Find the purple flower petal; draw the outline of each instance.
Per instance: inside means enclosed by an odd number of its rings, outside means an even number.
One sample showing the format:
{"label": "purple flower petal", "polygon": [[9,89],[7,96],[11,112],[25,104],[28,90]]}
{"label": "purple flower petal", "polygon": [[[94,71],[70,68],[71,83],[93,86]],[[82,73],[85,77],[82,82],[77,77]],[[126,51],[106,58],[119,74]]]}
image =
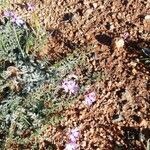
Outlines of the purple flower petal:
{"label": "purple flower petal", "polygon": [[4,12],[4,14],[5,17],[10,17],[10,21],[17,24],[19,26],[24,25],[25,22],[22,20],[20,16],[18,16],[11,11],[8,11]]}
{"label": "purple flower petal", "polygon": [[77,128],[73,129],[72,128],[71,133],[72,135],[77,138],[79,137],[79,129]]}
{"label": "purple flower petal", "polygon": [[72,93],[73,94],[77,93],[79,88],[77,84],[74,80],[64,80],[63,84],[62,82],[62,88],[66,91],[64,92],[69,92],[71,94]]}
{"label": "purple flower petal", "polygon": [[4,14],[5,17],[13,17],[14,15],[15,14],[11,11],[5,11]]}
{"label": "purple flower petal", "polygon": [[15,21],[15,23],[19,26],[23,25],[24,23],[24,21],[19,17],[17,17]]}
{"label": "purple flower petal", "polygon": [[76,129],[72,129],[70,132],[69,138],[71,142],[76,142],[79,137],[79,132],[78,128],[74,128]]}
{"label": "purple flower petal", "polygon": [[33,11],[35,7],[34,6],[33,4],[29,3],[27,3],[27,10],[29,11]]}
{"label": "purple flower petal", "polygon": [[128,32],[125,32],[122,36],[123,39],[126,40],[128,39],[130,35],[129,34]]}
{"label": "purple flower petal", "polygon": [[93,102],[89,99],[85,99],[85,104],[89,106],[91,106]]}
{"label": "purple flower petal", "polygon": [[70,135],[69,136],[70,141],[75,143],[77,140],[72,134]]}
{"label": "purple flower petal", "polygon": [[89,105],[90,107],[93,103],[94,102],[96,101],[96,93],[94,92],[92,92],[86,95],[85,96],[85,104]]}
{"label": "purple flower petal", "polygon": [[76,150],[78,146],[76,143],[72,142],[67,144],[66,143],[65,150]]}

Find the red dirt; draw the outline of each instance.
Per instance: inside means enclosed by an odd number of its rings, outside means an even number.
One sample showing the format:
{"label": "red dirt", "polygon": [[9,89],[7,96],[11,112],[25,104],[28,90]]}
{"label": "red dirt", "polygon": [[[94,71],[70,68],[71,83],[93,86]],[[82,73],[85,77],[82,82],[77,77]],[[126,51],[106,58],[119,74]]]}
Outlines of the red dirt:
{"label": "red dirt", "polygon": [[[40,11],[38,16],[41,16],[41,22],[46,28],[49,33],[49,43],[47,48],[50,58],[54,59],[64,57],[65,53],[71,52],[79,46],[86,46],[93,45],[92,51],[98,59],[96,60],[92,60],[91,64],[95,70],[100,69],[105,73],[105,79],[100,82],[93,85],[97,90],[97,101],[92,107],[88,108],[83,103],[83,97],[75,102],[76,103],[66,110],[64,110],[65,118],[58,127],[49,127],[42,136],[42,140],[41,149],[46,149],[47,142],[43,142],[44,137],[50,137],[53,142],[57,145],[57,149],[63,149],[63,145],[67,141],[66,132],[69,128],[78,126],[80,130],[79,149],[84,150],[117,150],[117,145],[123,145],[119,147],[122,150],[144,150],[146,145],[146,141],[150,136],[150,77],[149,68],[142,64],[139,60],[141,53],[139,50],[143,47],[149,47],[149,41],[150,21],[144,19],[146,15],[150,14],[149,5],[148,0],[115,0],[117,1],[109,0],[104,1],[92,0],[60,0],[56,1],[43,1],[39,6]],[[115,38],[121,37],[128,32],[129,36],[125,41],[125,45],[124,48],[116,49],[112,44]],[[44,14],[48,13],[50,13],[48,17],[44,21]],[[140,132],[144,135],[146,140],[143,140],[140,136]],[[117,121],[118,115],[121,115],[122,119]]]}

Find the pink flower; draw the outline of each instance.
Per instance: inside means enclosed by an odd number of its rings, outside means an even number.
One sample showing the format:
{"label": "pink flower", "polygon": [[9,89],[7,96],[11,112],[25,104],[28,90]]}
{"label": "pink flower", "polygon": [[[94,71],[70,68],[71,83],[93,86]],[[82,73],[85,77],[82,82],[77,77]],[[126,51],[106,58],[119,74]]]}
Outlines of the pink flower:
{"label": "pink flower", "polygon": [[128,39],[130,35],[129,34],[128,32],[125,32],[122,36],[123,39],[126,40]]}
{"label": "pink flower", "polygon": [[96,101],[96,93],[94,92],[92,92],[86,95],[85,96],[85,104],[89,105],[90,107],[93,103],[94,102]]}
{"label": "pink flower", "polygon": [[23,25],[24,23],[24,21],[20,18],[22,17],[18,16],[14,15],[14,16],[11,20],[11,22],[15,23],[19,26]]}
{"label": "pink flower", "polygon": [[79,136],[79,132],[78,128],[74,128],[76,129],[72,129],[70,133],[69,138],[71,141],[72,142],[76,142],[76,141]]}
{"label": "pink flower", "polygon": [[4,16],[7,17],[9,17],[11,22],[15,23],[19,26],[23,25],[25,22],[22,20],[20,16],[18,16],[11,11],[6,11],[5,13],[4,11]]}
{"label": "pink flower", "polygon": [[78,84],[73,80],[64,80],[63,84],[62,82],[62,88],[66,91],[64,92],[69,92],[71,95],[71,93],[74,94],[78,92],[79,88]]}
{"label": "pink flower", "polygon": [[78,146],[76,143],[71,142],[71,143],[66,144],[65,150],[76,150]]}
{"label": "pink flower", "polygon": [[4,14],[5,17],[13,17],[14,15],[15,14],[11,11],[5,11]]}
{"label": "pink flower", "polygon": [[35,7],[34,6],[33,4],[29,3],[27,3],[27,10],[29,11],[33,11]]}

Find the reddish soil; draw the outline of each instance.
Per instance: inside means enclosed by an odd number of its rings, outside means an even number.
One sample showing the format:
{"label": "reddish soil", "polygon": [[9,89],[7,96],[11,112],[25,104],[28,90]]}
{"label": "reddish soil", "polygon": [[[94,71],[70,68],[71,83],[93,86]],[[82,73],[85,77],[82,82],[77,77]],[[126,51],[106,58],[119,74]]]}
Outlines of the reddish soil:
{"label": "reddish soil", "polygon": [[[55,128],[51,127],[50,128],[43,137],[50,137],[52,141],[54,140],[57,146],[57,149],[63,149],[63,145],[67,140],[65,138],[68,128],[79,127],[80,131],[80,139],[79,141],[80,149],[95,150],[95,149],[100,150],[120,149],[126,150],[124,149],[140,150],[144,150],[146,146],[146,141],[150,136],[150,112],[149,108],[150,104],[149,102],[150,98],[150,79],[149,72],[145,69],[143,65],[136,62],[138,55],[136,54],[130,53],[123,49],[118,50],[116,49],[111,52],[109,47],[103,45],[98,48],[94,49],[97,54],[99,59],[96,62],[94,68],[97,69],[100,67],[105,73],[105,80],[102,81],[93,85],[93,89],[97,89],[97,100],[95,104],[91,107],[86,107],[83,103],[84,98],[82,97],[71,107],[64,111],[65,116],[65,121],[63,120],[61,125]],[[145,139],[142,139],[142,135],[144,135]],[[98,53],[97,49],[99,49]]]}
{"label": "reddish soil", "polygon": [[[109,0],[102,1],[94,0],[69,0],[47,1],[42,0],[39,6],[39,15],[41,18],[41,22],[46,28],[49,33],[49,44],[47,48],[48,52],[52,58],[64,57],[65,53],[74,51],[79,45],[85,47],[91,45],[93,46],[92,52],[96,55],[97,59],[91,61],[91,64],[95,70],[99,68],[105,75],[105,79],[92,86],[97,88],[97,102],[90,108],[83,106],[83,97],[76,101],[76,103],[66,110],[64,110],[65,120],[57,127],[51,127],[42,135],[42,139],[45,137],[51,137],[51,140],[57,145],[57,149],[63,149],[63,146],[67,140],[66,131],[70,128],[78,126],[80,129],[79,149],[84,150],[142,150],[146,149],[146,142],[150,137],[150,78],[149,67],[143,64],[139,59],[143,54],[141,52],[141,48],[145,47],[149,47],[149,42],[150,20],[145,20],[146,15],[150,14],[150,3],[146,0],[115,0],[117,1]],[[117,49],[112,44],[115,39],[123,36],[125,39],[125,43],[124,48]],[[47,142],[42,140],[41,148],[46,150]],[[49,13],[48,17],[44,19],[44,14],[46,14]],[[129,35],[126,39],[125,34]]]}
{"label": "reddish soil", "polygon": [[[141,150],[146,149],[146,141],[150,136],[150,79],[149,68],[141,63],[138,58],[141,56],[140,48],[149,46],[149,33],[150,21],[145,21],[145,17],[149,12],[150,14],[148,1],[136,0],[127,1],[127,0],[119,1],[121,0],[114,1],[110,0],[104,1],[97,1],[82,0],[78,1],[74,0],[70,1],[59,1],[53,4],[53,15],[54,19],[52,22],[50,30],[51,34],[50,41],[54,46],[50,45],[50,50],[54,48],[54,52],[64,53],[68,49],[70,52],[80,45],[87,46],[91,44],[93,45],[93,52],[98,59],[92,61],[94,70],[100,68],[105,74],[105,80],[96,85],[92,85],[98,88],[97,102],[90,108],[85,108],[82,102],[83,98],[79,99],[73,106],[64,112],[66,117],[66,122],[55,129],[54,133],[56,133],[54,137],[52,137],[59,149],[63,149],[63,146],[66,140],[64,137],[68,128],[79,126],[80,128],[81,134],[79,142],[80,148],[78,149],[87,150],[105,150],[116,149]],[[119,49],[115,48],[112,43],[118,37],[125,37],[125,47]],[[141,139],[144,134],[145,139]],[[126,39],[125,34],[129,35]]]}

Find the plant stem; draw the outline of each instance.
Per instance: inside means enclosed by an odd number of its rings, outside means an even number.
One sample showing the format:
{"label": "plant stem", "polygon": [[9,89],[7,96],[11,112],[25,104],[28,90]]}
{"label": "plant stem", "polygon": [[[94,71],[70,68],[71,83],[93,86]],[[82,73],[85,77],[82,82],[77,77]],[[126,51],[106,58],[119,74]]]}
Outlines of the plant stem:
{"label": "plant stem", "polygon": [[13,28],[16,39],[17,42],[20,50],[23,57],[23,59],[25,55],[24,54],[23,48],[22,50],[19,40],[18,39],[18,38],[15,27],[14,26],[13,24]]}

